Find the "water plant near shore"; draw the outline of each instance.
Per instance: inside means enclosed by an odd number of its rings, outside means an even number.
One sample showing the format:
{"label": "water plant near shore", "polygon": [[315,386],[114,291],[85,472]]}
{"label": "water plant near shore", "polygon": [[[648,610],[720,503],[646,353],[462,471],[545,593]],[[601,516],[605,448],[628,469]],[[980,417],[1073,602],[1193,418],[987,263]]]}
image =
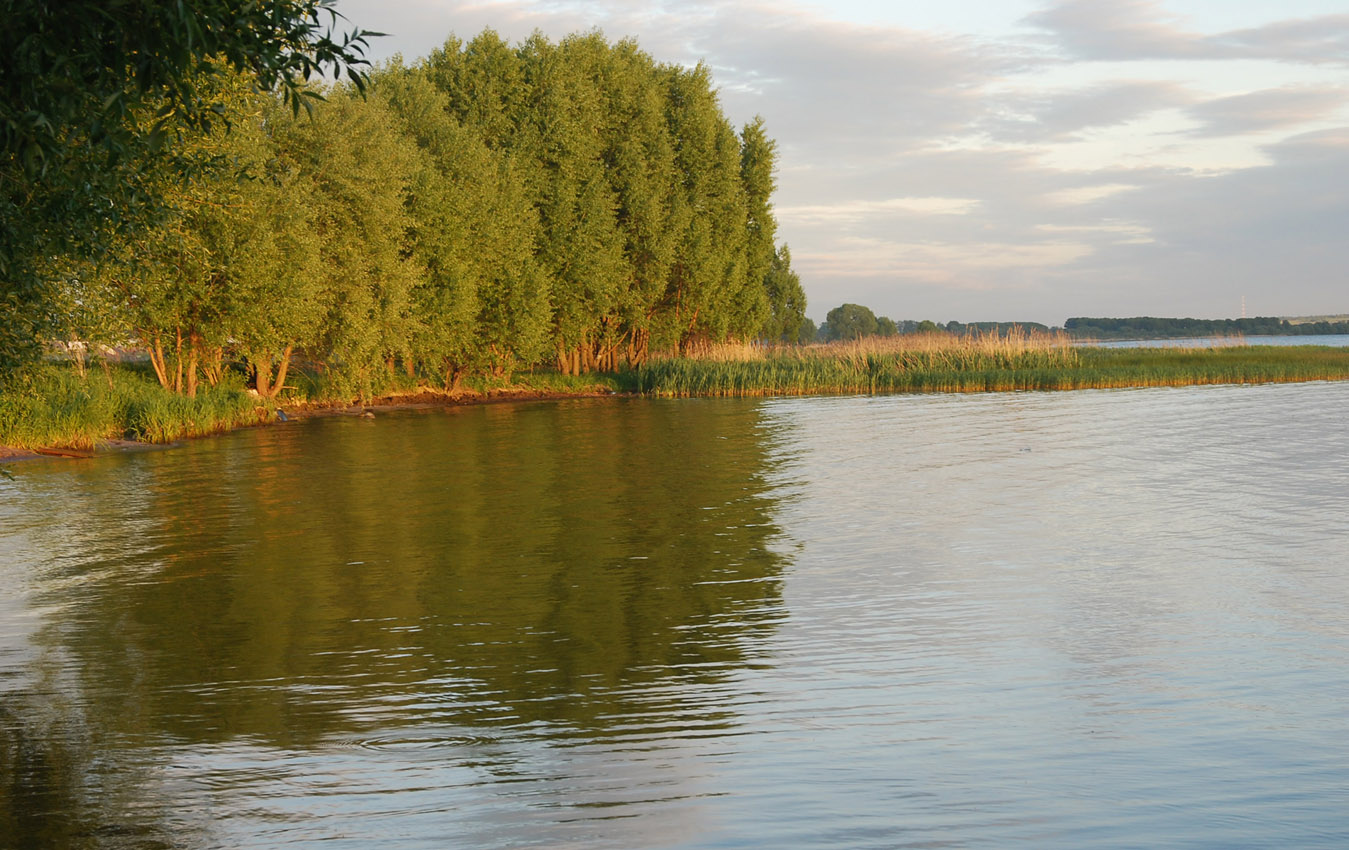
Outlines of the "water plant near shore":
{"label": "water plant near shore", "polygon": [[636,390],[661,397],[802,395],[897,392],[960,392],[1073,389],[1349,379],[1349,349],[1318,347],[1256,347],[1228,344],[1207,348],[1150,348],[1110,349],[1077,347],[1063,335],[1015,333],[1004,336],[959,337],[940,334],[872,339],[799,348],[718,347],[690,357],[655,360],[637,371]]}

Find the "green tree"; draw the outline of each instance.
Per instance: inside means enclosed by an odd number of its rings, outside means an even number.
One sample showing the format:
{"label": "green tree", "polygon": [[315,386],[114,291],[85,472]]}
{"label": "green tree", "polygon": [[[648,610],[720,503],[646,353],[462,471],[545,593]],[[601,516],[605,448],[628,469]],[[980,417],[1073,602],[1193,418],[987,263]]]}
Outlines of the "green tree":
{"label": "green tree", "polygon": [[[740,174],[746,212],[745,235],[745,283],[734,309],[738,333],[748,336],[761,333],[765,324],[772,323],[776,332],[767,335],[774,339],[787,336],[790,324],[790,335],[794,338],[799,316],[804,309],[804,294],[799,292],[799,281],[791,272],[789,254],[785,262],[776,247],[776,221],[772,209],[771,197],[775,189],[776,143],[766,135],[763,118],[758,116],[740,132]],[[794,278],[797,289],[791,289]]]}
{"label": "green tree", "polygon": [[731,308],[745,281],[746,208],[740,184],[739,139],[720,112],[707,67],[700,65],[692,69],[671,68],[667,70],[670,130],[684,190],[677,198],[680,237],[666,297],[667,330],[683,351],[704,340],[724,340],[732,325]]}
{"label": "green tree", "polygon": [[797,344],[809,344],[815,342],[818,336],[819,329],[815,324],[813,320],[808,317],[803,317],[799,327],[796,340]]}
{"label": "green tree", "polygon": [[617,203],[615,216],[623,235],[627,279],[616,306],[619,314],[628,363],[641,363],[650,351],[653,327],[659,329],[661,311],[686,210],[680,203],[682,187],[666,115],[667,102],[664,71],[630,39],[615,44],[607,55],[602,74],[603,93],[606,98],[605,163]]}
{"label": "green tree", "polygon": [[[278,89],[296,111],[315,96],[306,83],[312,73],[329,68],[360,83],[367,32],[354,31],[339,37],[332,30],[338,19],[328,0],[200,0],[188,4],[166,0],[69,0],[60,4],[23,0],[0,0],[0,52],[6,63],[0,78],[0,301],[7,319],[0,323],[0,380],[36,355],[40,342],[68,321],[55,285],[59,275],[50,258],[63,255],[98,256],[114,233],[148,207],[148,186],[143,178],[148,163],[163,158],[174,127],[209,127],[220,118],[211,100],[200,96],[199,85],[217,57],[224,67],[254,73],[261,89]],[[141,120],[149,104],[154,108],[153,121]]]}
{"label": "green tree", "polygon": [[799,277],[791,268],[790,252],[788,246],[784,245],[774,252],[772,264],[764,279],[764,288],[770,311],[764,323],[762,335],[769,339],[792,343],[813,341],[816,330],[814,324],[805,318],[806,298]]}
{"label": "green tree", "polygon": [[445,376],[446,389],[455,386],[465,373],[475,367],[478,356],[477,331],[482,289],[488,284],[485,252],[491,247],[478,238],[489,233],[494,223],[488,215],[499,169],[493,155],[476,135],[464,129],[449,108],[448,96],[431,82],[425,73],[396,64],[376,74],[372,80],[373,95],[385,101],[400,122],[402,132],[416,142],[422,154],[417,160],[409,205],[413,223],[410,251],[423,272],[412,295],[415,322],[410,343],[412,359]]}
{"label": "green tree", "polygon": [[516,121],[526,110],[532,92],[525,82],[525,68],[518,55],[495,31],[487,29],[466,44],[451,35],[442,47],[431,52],[424,64],[433,81],[448,96],[450,108],[464,126],[479,134],[485,143],[493,149],[508,149],[513,145],[517,129]]}
{"label": "green tree", "polygon": [[877,320],[871,308],[851,303],[846,303],[829,311],[826,318],[828,329],[828,340],[850,340],[876,334],[878,328]]}
{"label": "green tree", "polygon": [[[293,202],[264,173],[271,151],[262,129],[263,101],[238,74],[214,74],[196,89],[234,123],[230,133],[211,133],[200,127],[177,126],[177,162],[149,163],[142,175],[145,183],[158,199],[155,219],[120,231],[105,259],[94,267],[92,279],[104,285],[103,293],[85,292],[70,301],[92,296],[101,311],[121,313],[123,325],[147,348],[160,384],[172,391],[195,396],[199,370],[213,383],[220,379],[225,341],[239,330],[236,313],[254,307],[265,295],[248,291],[262,286],[269,301],[276,302],[278,282],[290,282],[289,264],[308,266],[301,247],[307,240],[303,224],[281,227],[280,211]],[[179,162],[192,163],[185,172]]]}
{"label": "green tree", "polygon": [[[240,186],[238,213],[232,220],[232,240],[225,260],[230,290],[230,308],[224,320],[230,346],[246,360],[257,393],[271,399],[283,389],[293,354],[300,349],[314,351],[323,335],[327,306],[320,238],[314,226],[314,185],[267,146],[263,148],[270,157],[258,177]],[[213,350],[217,372],[223,345]]]}
{"label": "green tree", "polygon": [[603,128],[608,124],[601,79],[609,47],[598,34],[569,37],[555,48],[538,34],[519,48],[534,98],[522,127],[518,149],[534,166],[535,203],[540,215],[540,260],[552,288],[553,322],[552,334],[559,364],[564,372],[599,366],[612,368],[621,339],[619,307],[628,276],[624,255],[625,239],[617,220],[618,199],[607,174]]}
{"label": "green tree", "polygon": [[319,241],[321,269],[322,337],[313,353],[325,361],[340,385],[365,398],[386,381],[381,369],[399,357],[409,357],[412,332],[412,294],[422,272],[409,258],[413,221],[407,205],[421,156],[414,142],[402,133],[397,119],[380,99],[363,100],[350,91],[335,91],[310,120],[277,116],[274,133],[282,160],[308,184],[311,227]]}

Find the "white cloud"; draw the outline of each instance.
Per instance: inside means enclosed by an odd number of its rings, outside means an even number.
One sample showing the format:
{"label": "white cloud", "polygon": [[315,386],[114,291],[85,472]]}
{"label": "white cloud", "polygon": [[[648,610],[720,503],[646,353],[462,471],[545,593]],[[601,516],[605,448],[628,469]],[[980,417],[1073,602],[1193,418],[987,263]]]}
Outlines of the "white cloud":
{"label": "white cloud", "polygon": [[1183,17],[1173,13],[1159,0],[1063,0],[1027,17],[1025,22],[1050,33],[1050,44],[1073,58],[1092,61],[1177,59],[1198,60],[1264,59],[1305,64],[1349,65],[1349,14],[1332,14],[1300,19],[1276,21],[1253,27],[1205,34],[1189,26]]}
{"label": "white cloud", "polygon": [[1119,193],[1136,189],[1134,185],[1119,183],[1105,183],[1107,184],[1087,185],[1047,193],[1044,197],[1045,201],[1052,205],[1075,206],[1087,204],[1107,198]]}
{"label": "white cloud", "polygon": [[1081,242],[1059,238],[1034,244],[1023,243],[962,241],[957,243],[897,241],[874,238],[850,237],[839,240],[837,253],[811,253],[802,256],[811,267],[843,277],[871,277],[889,275],[932,283],[951,284],[964,289],[984,290],[997,285],[988,276],[971,272],[1054,267],[1066,265],[1091,253],[1091,246]]}
{"label": "white cloud", "polygon": [[1116,245],[1133,245],[1150,244],[1156,241],[1149,228],[1140,224],[1120,223],[1118,224],[1072,225],[1061,225],[1045,224],[1037,225],[1036,229],[1043,232],[1055,234],[1103,235],[1110,237],[1109,242]]}
{"label": "white cloud", "polygon": [[1072,89],[1036,90],[1018,89],[988,93],[986,109],[993,119],[985,125],[990,136],[1008,141],[1041,142],[1074,140],[1089,131],[1126,125],[1175,107],[1192,103],[1196,100],[1195,95],[1175,83],[1158,81],[1139,80],[1111,82]]}
{"label": "white cloud", "polygon": [[1218,98],[1193,105],[1188,112],[1201,125],[1193,132],[1206,136],[1220,136],[1239,135],[1297,128],[1342,116],[1344,106],[1349,100],[1349,88],[1283,87]]}
{"label": "white cloud", "polygon": [[851,223],[891,214],[936,215],[968,215],[980,206],[980,200],[965,198],[918,197],[907,197],[876,201],[851,200],[833,204],[805,205],[776,208],[778,220],[799,223]]}

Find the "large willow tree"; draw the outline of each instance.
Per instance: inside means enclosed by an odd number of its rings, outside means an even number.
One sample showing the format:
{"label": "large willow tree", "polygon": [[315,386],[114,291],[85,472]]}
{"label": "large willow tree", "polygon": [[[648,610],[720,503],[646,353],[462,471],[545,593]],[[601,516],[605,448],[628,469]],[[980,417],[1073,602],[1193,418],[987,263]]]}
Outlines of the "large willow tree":
{"label": "large willow tree", "polygon": [[444,94],[451,114],[489,149],[512,158],[539,219],[535,251],[552,297],[551,340],[558,368],[572,372],[641,362],[652,348],[686,350],[708,341],[781,337],[784,325],[795,329],[805,312],[800,293],[773,296],[774,274],[779,291],[789,256],[775,245],[776,225],[771,206],[777,151],[760,118],[737,132],[721,111],[708,69],[660,65],[629,41],[610,44],[597,34],[571,36],[554,45],[538,34],[513,49],[491,30],[465,43],[453,38],[421,64],[376,75],[376,90],[391,73],[426,77]]}

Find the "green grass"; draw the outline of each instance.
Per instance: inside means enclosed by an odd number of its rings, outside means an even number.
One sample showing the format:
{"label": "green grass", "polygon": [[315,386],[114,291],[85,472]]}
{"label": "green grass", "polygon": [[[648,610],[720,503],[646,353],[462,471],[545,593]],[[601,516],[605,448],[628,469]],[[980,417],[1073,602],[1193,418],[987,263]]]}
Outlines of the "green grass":
{"label": "green grass", "polygon": [[906,392],[958,392],[1071,389],[1278,382],[1349,379],[1349,349],[1308,346],[1287,347],[1231,346],[1208,349],[1150,348],[1110,349],[1047,346],[1005,351],[982,350],[970,345],[962,348],[918,350],[849,350],[830,347],[770,353],[758,359],[674,359],[655,361],[637,371],[637,391],[662,397],[799,395]]}
{"label": "green grass", "polygon": [[239,376],[229,376],[219,387],[202,386],[194,399],[163,391],[153,377],[140,369],[128,366],[115,367],[108,375],[96,370],[81,378],[67,365],[52,363],[34,369],[25,382],[13,384],[0,393],[0,444],[21,448],[60,447],[90,449],[103,440],[123,438],[158,443],[219,432],[266,420],[272,412],[244,390]]}

